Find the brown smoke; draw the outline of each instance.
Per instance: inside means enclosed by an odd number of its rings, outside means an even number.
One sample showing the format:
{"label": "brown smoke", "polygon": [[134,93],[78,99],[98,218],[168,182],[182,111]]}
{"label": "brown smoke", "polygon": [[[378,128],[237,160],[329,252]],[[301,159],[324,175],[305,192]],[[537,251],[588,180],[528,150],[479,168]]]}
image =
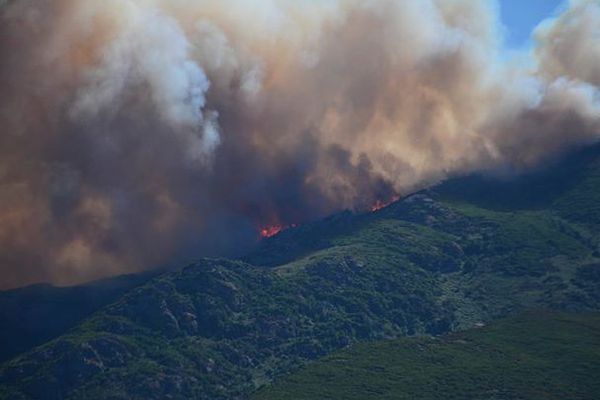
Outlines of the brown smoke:
{"label": "brown smoke", "polygon": [[345,208],[364,208],[454,174],[481,169],[506,168],[518,170],[537,164],[572,145],[594,141],[600,134],[600,2],[572,1],[565,12],[536,29],[536,46],[526,68],[504,58],[496,3],[477,0],[370,1],[348,0],[11,0],[0,8],[0,287],[12,287],[36,281],[68,283],[147,268],[202,254],[238,254],[255,241],[261,225],[299,223]]}

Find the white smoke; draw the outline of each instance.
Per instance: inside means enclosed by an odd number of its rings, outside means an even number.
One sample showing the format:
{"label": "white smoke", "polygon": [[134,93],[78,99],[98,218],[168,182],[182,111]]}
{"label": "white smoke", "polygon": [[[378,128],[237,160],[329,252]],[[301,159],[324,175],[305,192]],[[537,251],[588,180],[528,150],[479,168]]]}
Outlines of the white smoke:
{"label": "white smoke", "polygon": [[83,70],[83,83],[74,106],[75,117],[95,115],[112,111],[125,107],[126,91],[145,90],[162,119],[173,128],[172,133],[184,135],[190,150],[188,154],[195,158],[205,157],[211,154],[219,143],[217,120],[217,113],[213,111],[205,111],[206,97],[210,84],[204,72],[197,62],[190,57],[191,45],[176,19],[165,14],[148,2],[129,1],[105,2],[100,7],[119,10],[116,30],[108,42],[98,50],[98,64]]}
{"label": "white smoke", "polygon": [[596,0],[571,0],[568,9],[557,17],[549,19],[540,24],[533,35],[538,43],[535,50],[540,74],[548,79],[556,79],[561,77],[582,82],[586,82],[597,89],[600,85],[600,2]]}

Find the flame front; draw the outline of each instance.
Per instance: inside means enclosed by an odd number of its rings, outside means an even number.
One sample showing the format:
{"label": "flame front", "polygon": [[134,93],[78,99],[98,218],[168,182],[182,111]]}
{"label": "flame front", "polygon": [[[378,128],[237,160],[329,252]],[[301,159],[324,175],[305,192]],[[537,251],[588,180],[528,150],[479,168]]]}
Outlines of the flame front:
{"label": "flame front", "polygon": [[260,234],[261,238],[270,238],[287,229],[296,227],[298,225],[294,223],[295,224],[285,225],[277,224],[265,226],[261,228],[260,229]]}
{"label": "flame front", "polygon": [[395,195],[388,201],[377,200],[370,208],[370,212],[375,212],[384,208],[395,202],[400,199],[400,196]]}
{"label": "flame front", "polygon": [[280,232],[285,229],[285,227],[281,225],[269,225],[271,226],[266,226],[261,228],[260,231],[260,236],[263,238],[268,238],[274,236]]}

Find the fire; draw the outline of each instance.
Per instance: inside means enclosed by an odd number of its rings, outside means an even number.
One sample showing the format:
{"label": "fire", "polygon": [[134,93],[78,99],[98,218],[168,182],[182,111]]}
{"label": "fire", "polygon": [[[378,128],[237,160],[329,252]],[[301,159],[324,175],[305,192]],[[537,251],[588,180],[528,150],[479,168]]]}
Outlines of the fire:
{"label": "fire", "polygon": [[272,226],[267,226],[260,229],[260,236],[264,238],[268,238],[274,236],[283,230],[285,228],[281,225],[270,225]]}
{"label": "fire", "polygon": [[[272,224],[263,226],[259,228],[259,233],[260,237],[264,239],[273,237],[285,230],[291,228],[297,227],[297,224],[293,223],[288,225],[282,224]],[[401,196],[395,195],[387,200],[378,200],[373,204],[369,207],[369,211],[374,212],[378,211],[399,200]]]}
{"label": "fire", "polygon": [[265,226],[261,228],[259,233],[262,238],[269,238],[274,236],[286,229],[295,227],[298,225],[294,224],[288,225],[274,224],[276,225],[271,225]]}
{"label": "fire", "polygon": [[[272,224],[263,226],[259,228],[259,233],[260,237],[264,239],[273,237],[285,230],[291,228],[297,227],[297,224],[293,223],[288,225],[282,224]],[[399,200],[401,196],[395,195],[387,200],[378,200],[368,208],[371,212],[375,212],[380,210]]]}
{"label": "fire", "polygon": [[395,195],[388,201],[377,200],[370,208],[370,212],[375,212],[384,208],[400,199],[400,196]]}

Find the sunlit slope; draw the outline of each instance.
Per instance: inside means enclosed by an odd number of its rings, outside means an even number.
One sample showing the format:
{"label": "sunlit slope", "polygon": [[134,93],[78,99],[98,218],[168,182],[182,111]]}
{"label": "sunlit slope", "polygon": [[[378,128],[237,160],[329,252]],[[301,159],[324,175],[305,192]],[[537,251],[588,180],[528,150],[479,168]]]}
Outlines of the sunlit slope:
{"label": "sunlit slope", "polygon": [[407,338],[356,345],[349,349],[337,352],[283,379],[272,386],[259,391],[252,399],[258,400],[307,400],[320,399],[339,400],[400,399],[413,400],[484,399],[570,400],[597,399],[600,392],[600,314],[570,314],[541,312],[528,314],[497,322],[487,326],[436,338]]}

